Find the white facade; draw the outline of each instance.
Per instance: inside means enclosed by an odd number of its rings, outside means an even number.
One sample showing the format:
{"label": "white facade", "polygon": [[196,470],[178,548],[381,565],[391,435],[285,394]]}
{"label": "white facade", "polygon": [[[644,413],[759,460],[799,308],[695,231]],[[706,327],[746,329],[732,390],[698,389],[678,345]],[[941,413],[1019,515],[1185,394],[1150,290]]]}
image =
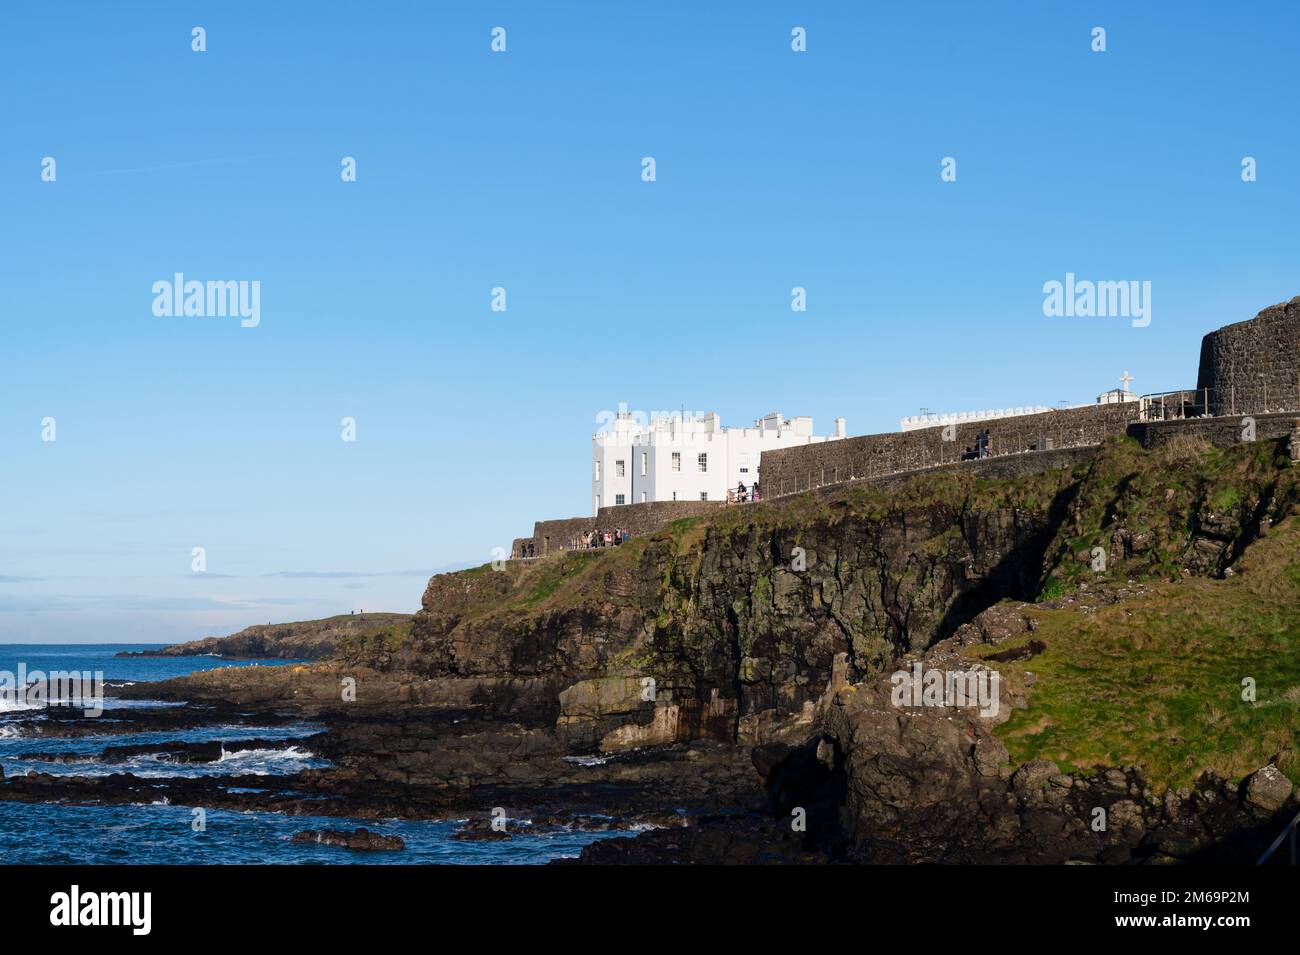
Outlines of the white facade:
{"label": "white facade", "polygon": [[658,501],[721,501],[742,482],[748,490],[756,480],[761,482],[759,467],[762,451],[834,440],[845,436],[844,418],[836,418],[836,433],[831,436],[814,436],[811,417],[786,418],[776,412],[757,420],[753,428],[724,428],[717,413],[684,417],[677,415],[658,417],[648,421],[635,413],[619,412],[611,422],[608,430],[592,436],[592,515],[601,507]]}

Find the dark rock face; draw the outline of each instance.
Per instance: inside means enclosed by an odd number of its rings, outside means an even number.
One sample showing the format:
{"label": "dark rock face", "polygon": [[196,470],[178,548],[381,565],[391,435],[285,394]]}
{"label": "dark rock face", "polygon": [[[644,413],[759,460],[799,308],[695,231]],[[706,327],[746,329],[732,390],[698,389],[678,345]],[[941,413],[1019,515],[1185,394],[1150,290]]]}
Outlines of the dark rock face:
{"label": "dark rock face", "polygon": [[295,834],[291,841],[295,843],[315,843],[360,851],[396,851],[405,849],[405,842],[400,837],[384,835],[364,828],[359,828],[350,832],[330,829],[308,830]]}
{"label": "dark rock face", "polygon": [[[828,695],[819,708],[822,747],[835,751],[834,771],[844,776],[839,820],[852,846],[851,858],[867,862],[1038,863],[1091,862],[1104,863],[1235,861],[1258,854],[1285,821],[1291,783],[1271,766],[1250,777],[1262,779],[1252,790],[1204,774],[1194,789],[1153,793],[1137,769],[1111,769],[1091,775],[1063,773],[1054,762],[1036,758],[1012,770],[1006,748],[993,732],[1018,703],[1003,692],[997,714],[986,718],[973,708],[898,706],[891,698],[891,678],[884,674]],[[956,653],[958,637],[897,663],[906,672],[919,659],[925,669],[970,668]]]}
{"label": "dark rock face", "polygon": [[[360,658],[357,663],[416,670],[431,679],[532,680],[537,696],[515,699],[516,706],[559,699],[557,729],[567,745],[612,750],[704,737],[759,742],[780,732],[779,723],[808,723],[812,705],[828,687],[838,654],[847,680],[880,668],[898,654],[940,640],[973,615],[1006,597],[1028,598],[1036,591],[1043,553],[1071,495],[1069,471],[1044,480],[1050,490],[1036,509],[976,503],[968,487],[956,486],[951,502],[892,506],[878,514],[864,515],[833,501],[815,516],[760,524],[715,522],[684,552],[672,535],[660,535],[578,565],[574,557],[555,558],[552,573],[586,575],[584,596],[555,607],[528,608],[516,589],[526,586],[517,570],[433,577],[407,645],[384,659]],[[519,608],[482,613],[484,603],[509,607],[514,600]]]}
{"label": "dark rock face", "polygon": [[1197,387],[1202,394],[1208,387],[1210,413],[1216,416],[1259,413],[1264,411],[1300,408],[1300,296],[1262,310],[1254,319],[1224,327],[1206,335],[1202,341]]}

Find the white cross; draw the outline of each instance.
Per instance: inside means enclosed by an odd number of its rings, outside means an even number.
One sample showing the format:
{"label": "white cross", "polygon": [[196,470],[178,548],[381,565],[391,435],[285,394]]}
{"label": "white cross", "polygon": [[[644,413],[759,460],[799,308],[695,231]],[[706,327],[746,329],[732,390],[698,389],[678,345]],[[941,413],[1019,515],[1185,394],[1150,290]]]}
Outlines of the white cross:
{"label": "white cross", "polygon": [[1123,392],[1127,393],[1129,390],[1128,386],[1131,381],[1134,380],[1129,374],[1126,369],[1124,373],[1121,377],[1121,381],[1123,386]]}

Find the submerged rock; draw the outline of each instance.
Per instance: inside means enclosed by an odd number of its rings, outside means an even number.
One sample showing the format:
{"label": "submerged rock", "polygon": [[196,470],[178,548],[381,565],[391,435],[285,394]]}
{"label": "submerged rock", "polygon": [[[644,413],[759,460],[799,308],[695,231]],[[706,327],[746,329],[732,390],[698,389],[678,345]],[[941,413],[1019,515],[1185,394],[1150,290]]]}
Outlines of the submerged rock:
{"label": "submerged rock", "polygon": [[406,849],[404,840],[397,836],[389,836],[363,828],[359,828],[350,832],[330,829],[308,830],[295,834],[291,841],[295,843],[315,843],[361,851],[394,851]]}

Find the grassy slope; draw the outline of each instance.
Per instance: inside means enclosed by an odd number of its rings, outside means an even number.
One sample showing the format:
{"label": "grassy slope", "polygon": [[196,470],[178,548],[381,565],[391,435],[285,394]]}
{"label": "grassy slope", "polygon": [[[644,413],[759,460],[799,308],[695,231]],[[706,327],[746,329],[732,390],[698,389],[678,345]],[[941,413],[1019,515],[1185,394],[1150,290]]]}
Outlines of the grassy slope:
{"label": "grassy slope", "polygon": [[1131,439],[1112,439],[1098,456],[1073,505],[1075,516],[1062,530],[1046,560],[1050,573],[1041,600],[1072,591],[1077,584],[1097,579],[1086,559],[1093,546],[1112,552],[1112,534],[1118,527],[1128,530],[1134,553],[1101,576],[1112,579],[1165,580],[1187,576],[1189,563],[1198,557],[1190,548],[1193,524],[1216,521],[1242,526],[1253,523],[1261,500],[1276,499],[1280,504],[1297,499],[1298,472],[1279,453],[1277,443],[1269,441],[1220,449],[1196,440],[1175,441],[1149,453]]}
{"label": "grassy slope", "polygon": [[298,648],[312,648],[326,655],[346,640],[384,640],[401,641],[409,632],[412,618],[409,614],[374,612],[361,615],[343,614],[315,620],[251,626],[227,637],[211,638],[177,645],[168,651],[184,653],[209,652],[240,657],[249,647],[256,646],[283,656],[295,656]]}
{"label": "grassy slope", "polygon": [[[1290,517],[1252,546],[1229,579],[1194,578],[1153,584],[1147,594],[1087,613],[1075,607],[1033,610],[1040,625],[1031,637],[1048,645],[1044,653],[1023,662],[996,665],[1013,688],[1027,696],[1029,707],[1017,710],[1000,731],[1015,763],[1042,756],[1069,768],[1141,765],[1157,785],[1188,785],[1205,769],[1236,780],[1278,755],[1280,770],[1300,783],[1300,760],[1295,747],[1300,728],[1300,517]],[[1255,680],[1256,701],[1242,701],[1244,678]],[[1030,635],[995,650],[1028,642]],[[977,648],[974,655],[996,652],[993,648]],[[1033,673],[1033,686],[1026,686],[1025,673]]]}

